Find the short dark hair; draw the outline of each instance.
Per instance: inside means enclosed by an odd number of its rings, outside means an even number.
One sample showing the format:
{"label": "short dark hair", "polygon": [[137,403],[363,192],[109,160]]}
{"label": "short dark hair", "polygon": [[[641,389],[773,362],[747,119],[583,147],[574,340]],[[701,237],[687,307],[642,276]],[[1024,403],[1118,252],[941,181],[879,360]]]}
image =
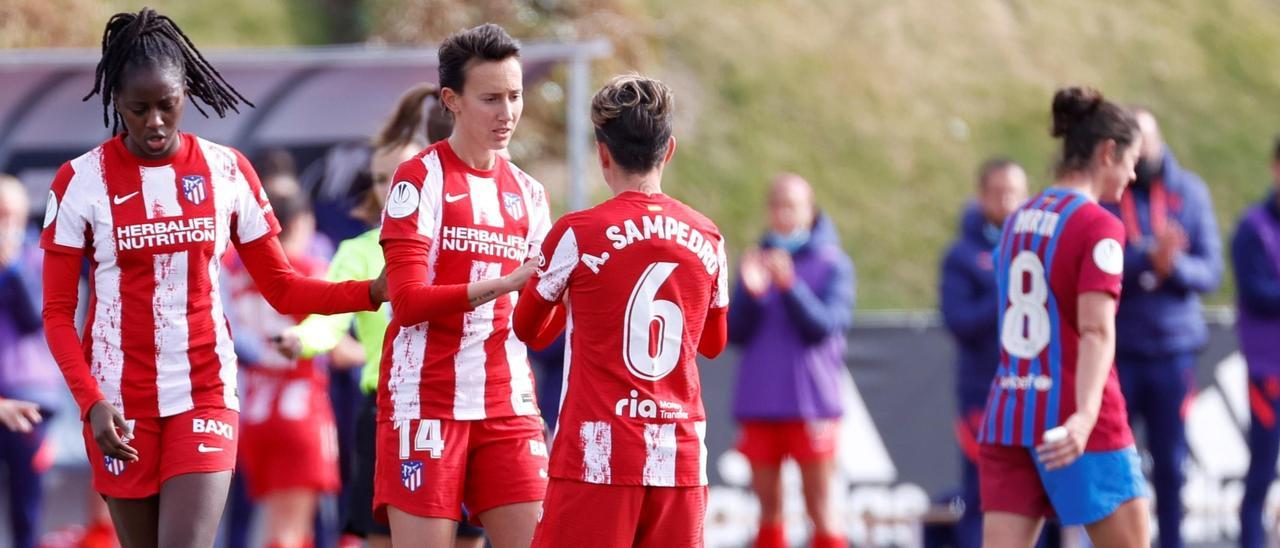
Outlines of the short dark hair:
{"label": "short dark hair", "polygon": [[670,89],[660,81],[633,74],[615,77],[592,97],[591,116],[597,141],[605,144],[615,162],[626,171],[632,173],[646,173],[659,166],[665,156],[673,125],[674,99]]}
{"label": "short dark hair", "polygon": [[979,190],[985,190],[988,180],[996,173],[1005,169],[1016,167],[1021,167],[1017,162],[1008,157],[1000,156],[996,156],[988,159],[982,163],[978,171],[977,179],[977,183]]}
{"label": "short dark hair", "polygon": [[1272,159],[1276,162],[1280,162],[1280,134],[1275,139],[1273,150]]}
{"label": "short dark hair", "polygon": [[1084,169],[1088,164],[1098,143],[1108,140],[1114,140],[1118,146],[1117,154],[1134,141],[1139,131],[1135,117],[1131,111],[1113,102],[1106,100],[1100,92],[1095,89],[1086,87],[1069,87],[1058,90],[1053,97],[1051,136],[1063,138],[1062,154],[1057,170],[1059,174]]}
{"label": "short dark hair", "polygon": [[520,44],[499,25],[488,23],[449,35],[440,46],[438,52],[438,68],[439,84],[441,88],[449,88],[457,92],[462,92],[465,84],[465,71],[472,60],[491,61],[500,61],[519,56]]}

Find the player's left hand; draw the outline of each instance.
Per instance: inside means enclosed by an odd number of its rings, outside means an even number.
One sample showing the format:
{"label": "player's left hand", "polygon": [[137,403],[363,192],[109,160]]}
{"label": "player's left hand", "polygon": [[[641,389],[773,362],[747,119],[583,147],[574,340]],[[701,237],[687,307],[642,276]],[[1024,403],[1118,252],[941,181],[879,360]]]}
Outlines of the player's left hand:
{"label": "player's left hand", "polygon": [[1083,454],[1086,444],[1097,418],[1091,418],[1084,413],[1076,412],[1069,417],[1062,425],[1067,431],[1066,437],[1056,441],[1042,444],[1036,447],[1037,458],[1049,471],[1067,467]]}
{"label": "player's left hand", "polygon": [[389,300],[389,293],[386,275],[386,271],[385,266],[377,278],[373,280],[370,286],[370,294],[371,302],[378,305]]}

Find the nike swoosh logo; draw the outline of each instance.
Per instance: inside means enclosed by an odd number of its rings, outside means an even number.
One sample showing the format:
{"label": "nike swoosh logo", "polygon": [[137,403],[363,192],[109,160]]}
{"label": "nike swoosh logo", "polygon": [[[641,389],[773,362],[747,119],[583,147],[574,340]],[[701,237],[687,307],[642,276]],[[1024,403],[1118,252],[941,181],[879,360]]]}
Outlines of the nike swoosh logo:
{"label": "nike swoosh logo", "polygon": [[119,205],[139,194],[140,191],[135,191],[135,192],[122,196],[118,196],[113,197],[113,202],[115,205]]}
{"label": "nike swoosh logo", "polygon": [[200,443],[196,449],[201,453],[205,453],[220,452],[224,449],[220,447],[211,447],[207,446],[203,443]]}
{"label": "nike swoosh logo", "polygon": [[467,193],[456,195],[449,194],[445,193],[445,201],[448,203],[453,203],[463,199],[467,197]]}

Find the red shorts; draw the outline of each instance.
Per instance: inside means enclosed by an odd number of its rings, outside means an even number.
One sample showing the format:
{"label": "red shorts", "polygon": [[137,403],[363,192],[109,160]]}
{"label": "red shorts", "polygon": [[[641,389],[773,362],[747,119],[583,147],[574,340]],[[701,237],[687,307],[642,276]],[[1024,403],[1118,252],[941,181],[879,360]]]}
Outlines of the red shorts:
{"label": "red shorts", "polygon": [[138,451],[139,461],[127,462],[104,456],[94,440],[88,423],[82,428],[93,475],[93,488],[104,496],[129,499],[150,497],[159,493],[161,485],[170,478],[181,474],[228,471],[235,468],[237,448],[238,413],[230,409],[197,409],[177,415],[161,418],[130,419],[133,438],[127,443]]}
{"label": "red shorts", "polygon": [[839,431],[839,419],[819,419],[810,421],[742,421],[738,449],[753,465],[778,466],[787,455],[800,463],[827,461],[834,459]]}
{"label": "red shorts", "polygon": [[[317,385],[309,379],[296,379],[278,384],[280,389],[266,394],[266,412],[251,413],[252,408],[247,403],[242,414],[241,468],[250,497],[257,499],[286,489],[303,489],[319,492],[337,492],[340,488],[337,435],[332,409],[323,385]],[[254,402],[253,391],[247,388],[245,402]]]}
{"label": "red shorts", "polygon": [[706,487],[656,487],[621,485],[599,485],[557,478],[550,481],[542,515],[534,534],[533,547],[591,546],[599,548],[618,547],[699,547],[704,545],[704,522],[708,492]]}
{"label": "red shorts", "polygon": [[980,444],[978,461],[980,484],[980,498],[983,512],[1004,512],[1036,518],[1040,517],[1051,518],[1055,517],[1053,506],[1044,487],[1031,451],[1027,447]]}
{"label": "red shorts", "polygon": [[432,419],[378,422],[374,502],[375,520],[387,523],[387,507],[391,506],[415,516],[460,520],[462,503],[474,517],[496,507],[525,502],[542,501],[547,483],[547,451],[541,419],[537,416],[512,417],[466,421]]}

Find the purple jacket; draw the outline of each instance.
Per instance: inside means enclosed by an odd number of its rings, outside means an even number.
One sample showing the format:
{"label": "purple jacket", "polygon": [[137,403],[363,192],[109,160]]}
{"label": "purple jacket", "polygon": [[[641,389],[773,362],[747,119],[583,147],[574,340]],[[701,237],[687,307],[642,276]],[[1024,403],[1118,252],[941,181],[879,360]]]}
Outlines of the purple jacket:
{"label": "purple jacket", "polygon": [[1277,196],[1273,192],[1265,202],[1247,210],[1239,224],[1232,242],[1232,256],[1238,291],[1238,331],[1241,347],[1251,375],[1280,376],[1280,345],[1275,341],[1280,334],[1280,212],[1277,208]]}
{"label": "purple jacket", "polygon": [[62,377],[50,354],[42,329],[40,291],[42,255],[36,245],[26,245],[15,263],[0,268],[0,397],[31,400],[47,407],[56,406],[64,386]]}
{"label": "purple jacket", "polygon": [[[812,229],[809,241],[792,254],[797,279],[791,289],[784,292],[772,287],[759,299],[753,298],[738,280],[729,313],[729,339],[742,351],[735,392],[734,415],[739,420],[797,420],[838,417],[843,414],[840,390],[847,331],[851,324],[855,298],[855,275],[852,261],[842,249],[834,226],[826,216],[820,214]],[[774,246],[767,237],[761,244],[767,248]]]}

